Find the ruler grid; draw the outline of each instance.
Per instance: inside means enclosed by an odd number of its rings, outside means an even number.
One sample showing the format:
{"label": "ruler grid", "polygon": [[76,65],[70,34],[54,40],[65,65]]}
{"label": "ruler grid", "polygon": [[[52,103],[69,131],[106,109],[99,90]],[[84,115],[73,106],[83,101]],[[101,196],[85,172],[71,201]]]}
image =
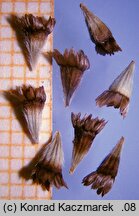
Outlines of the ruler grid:
{"label": "ruler grid", "polygon": [[[50,137],[52,130],[52,66],[41,54],[35,71],[30,72],[25,62],[14,32],[7,20],[7,18],[10,14],[15,13],[22,15],[26,13],[32,13],[33,15],[44,16],[47,18],[50,16],[54,17],[54,4],[53,0],[2,0],[0,3],[0,199],[30,199],[34,200],[41,199],[51,199],[51,193],[42,190],[42,188],[38,185],[32,184],[31,180],[27,181],[19,177],[19,171],[30,162],[40,148]],[[33,145],[27,136],[23,131],[21,125],[14,112],[13,108],[8,100],[4,97],[3,92],[23,84],[32,85],[36,87],[44,85],[47,97],[42,117],[42,123],[40,133],[40,144],[36,145]],[[53,36],[51,33],[48,37],[46,44],[43,50],[44,52],[53,50]]]}

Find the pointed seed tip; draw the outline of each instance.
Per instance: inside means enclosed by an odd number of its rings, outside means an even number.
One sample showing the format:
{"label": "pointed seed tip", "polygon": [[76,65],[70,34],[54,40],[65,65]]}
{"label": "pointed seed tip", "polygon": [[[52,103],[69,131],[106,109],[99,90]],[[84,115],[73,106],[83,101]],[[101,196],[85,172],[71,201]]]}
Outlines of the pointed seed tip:
{"label": "pointed seed tip", "polygon": [[133,59],[128,66],[129,68],[130,66],[130,71],[133,72],[134,72],[135,66],[135,61]]}
{"label": "pointed seed tip", "polygon": [[119,155],[122,149],[122,147],[124,143],[124,138],[123,135],[115,147],[115,153],[116,151]]}
{"label": "pointed seed tip", "polygon": [[69,107],[69,103],[66,102],[65,104],[65,108]]}
{"label": "pointed seed tip", "polygon": [[34,144],[39,144],[39,138],[32,138],[33,145]]}
{"label": "pointed seed tip", "polygon": [[60,132],[58,131],[55,132],[55,137],[60,137]]}
{"label": "pointed seed tip", "polygon": [[85,5],[82,3],[80,3],[80,7],[82,11],[83,9],[83,13],[85,9]]}
{"label": "pointed seed tip", "polygon": [[121,145],[123,145],[125,140],[126,139],[122,136],[119,142],[120,142]]}
{"label": "pointed seed tip", "polygon": [[70,104],[70,100],[71,99],[67,98],[65,100],[65,107],[68,107]]}
{"label": "pointed seed tip", "polygon": [[73,174],[74,172],[74,168],[72,166],[69,171],[70,174]]}
{"label": "pointed seed tip", "polygon": [[133,60],[130,62],[133,64],[135,64],[135,61]]}

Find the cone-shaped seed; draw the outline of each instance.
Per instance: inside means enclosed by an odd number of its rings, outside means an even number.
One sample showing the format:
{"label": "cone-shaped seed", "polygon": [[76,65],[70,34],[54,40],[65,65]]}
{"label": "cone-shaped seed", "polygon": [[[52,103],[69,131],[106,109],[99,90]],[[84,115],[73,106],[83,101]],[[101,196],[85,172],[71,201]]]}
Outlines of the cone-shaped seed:
{"label": "cone-shaped seed", "polygon": [[88,175],[83,179],[82,183],[86,186],[92,185],[91,186],[92,189],[97,189],[97,194],[101,194],[103,196],[110,191],[112,187],[118,172],[119,165],[120,159],[120,155],[122,147],[124,142],[124,138],[122,136],[120,140],[117,144],[108,155],[102,162],[95,172],[93,172]]}
{"label": "cone-shaped seed", "polygon": [[103,105],[110,106],[114,106],[114,108],[120,108],[120,112],[123,117],[125,117],[128,111],[129,104],[132,92],[133,84],[134,71],[135,67],[135,63],[136,62],[132,61],[131,62],[127,68],[116,78],[109,88],[109,90],[104,91],[101,95],[96,98],[96,104],[100,107],[105,106]]}
{"label": "cone-shaped seed", "polygon": [[118,44],[117,45],[116,41],[113,36],[109,28],[96,16],[84,5],[81,2],[80,7],[82,9],[85,19],[92,42],[94,42],[96,46],[96,52],[102,55],[111,54],[109,55],[114,54],[114,52],[122,51]]}
{"label": "cone-shaped seed", "polygon": [[132,61],[131,62],[128,66],[114,81],[109,88],[109,90],[113,91],[118,92],[123,95],[130,99],[132,93],[133,83],[134,71],[135,67],[135,63],[136,62]]}
{"label": "cone-shaped seed", "polygon": [[72,113],[71,116],[72,123],[74,128],[74,137],[73,144],[72,159],[70,171],[70,173],[73,173],[77,166],[84,157],[88,152],[91,146],[94,139],[99,132],[103,129],[106,124],[105,120],[103,119],[99,120],[98,118],[93,119],[91,114],[87,116],[85,115],[81,120],[81,113],[76,114]]}
{"label": "cone-shaped seed", "polygon": [[38,143],[39,141],[39,134],[42,117],[42,110],[43,110],[46,99],[46,95],[43,86],[38,88],[35,88],[31,86],[21,86],[23,87],[18,87],[14,90],[12,90],[10,91],[12,95],[18,99],[21,104],[22,108],[23,115],[25,119],[27,128],[30,136],[33,143]]}
{"label": "cone-shaped seed", "polygon": [[67,188],[67,186],[62,176],[62,168],[64,160],[64,159],[61,140],[60,133],[57,131],[54,135],[53,140],[48,143],[45,144],[41,152],[41,154],[37,163],[33,171],[32,172],[32,178],[34,181],[35,182],[40,184],[44,187],[43,188],[48,190],[51,188],[49,187],[53,185],[58,189],[63,186]]}
{"label": "cone-shaped seed", "polygon": [[29,14],[25,14],[24,16],[20,17],[16,15],[12,15],[10,20],[9,21],[13,27],[16,32],[19,43],[25,58],[27,64],[31,72],[35,68],[38,58],[46,41],[47,37],[52,31],[56,22],[54,18],[49,17],[49,19],[48,20],[43,17],[33,16],[35,15]]}
{"label": "cone-shaped seed", "polygon": [[90,65],[89,61],[87,57],[82,50],[80,50],[76,53],[73,49],[68,50],[66,49],[63,55],[57,50],[55,49],[52,55],[57,63],[60,67],[61,75],[61,80],[63,88],[65,104],[65,106],[69,106],[71,99],[81,80],[84,72],[85,70],[89,69]]}

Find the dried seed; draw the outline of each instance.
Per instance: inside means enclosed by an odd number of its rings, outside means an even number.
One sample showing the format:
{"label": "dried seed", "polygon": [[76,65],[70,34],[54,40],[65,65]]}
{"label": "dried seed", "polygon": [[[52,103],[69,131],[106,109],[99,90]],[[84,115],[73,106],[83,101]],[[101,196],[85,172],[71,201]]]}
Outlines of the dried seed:
{"label": "dried seed", "polygon": [[115,180],[116,175],[117,176],[119,165],[120,159],[120,155],[121,151],[124,141],[124,137],[121,137],[121,138],[117,144],[112,150],[105,158],[97,169],[97,170],[91,173],[85,177],[84,178],[82,182],[85,185],[83,186],[87,186],[91,185],[91,189],[97,189],[97,193],[98,195],[100,194],[103,196],[108,193],[111,189]]}
{"label": "dried seed", "polygon": [[20,103],[21,103],[23,115],[26,122],[27,127],[29,134],[31,137],[33,143],[38,143],[39,141],[39,133],[42,117],[42,110],[43,110],[46,99],[46,95],[43,86],[38,88],[35,88],[30,85],[31,86],[25,86],[25,85],[21,87],[16,87],[16,89],[15,90],[11,90],[10,93],[15,97],[16,97],[19,102]]}
{"label": "dried seed", "polygon": [[68,188],[67,185],[64,180],[62,174],[62,168],[64,160],[63,152],[62,147],[61,139],[60,134],[59,132],[56,132],[53,138],[50,142],[45,144],[42,150],[38,161],[36,164],[36,165],[32,171],[31,175],[34,182],[41,184],[44,189],[50,190],[50,188],[53,184],[58,189],[63,186],[67,188]]}
{"label": "dried seed", "polygon": [[49,19],[48,20],[43,17],[33,16],[35,15],[29,14],[25,14],[24,16],[20,17],[16,15],[12,15],[9,19],[9,21],[13,28],[16,32],[18,41],[23,53],[27,64],[30,70],[30,71],[34,70],[39,56],[48,36],[53,30],[55,23],[56,22],[54,18],[49,17]]}
{"label": "dried seed", "polygon": [[61,74],[61,78],[63,89],[65,102],[65,106],[69,106],[71,99],[81,80],[85,70],[89,69],[90,65],[89,61],[87,57],[82,50],[80,50],[76,53],[73,49],[68,50],[66,49],[63,55],[57,50],[55,49],[52,55],[55,60],[60,67]]}
{"label": "dried seed", "polygon": [[133,83],[133,79],[135,66],[135,62],[133,61],[131,61],[131,62],[128,66],[113,82],[109,88],[109,90],[104,91],[101,95],[96,98],[96,104],[100,107],[104,106],[105,104],[108,108],[108,106],[114,106],[114,108],[120,108],[120,112],[124,119],[128,111],[130,99],[131,98]]}
{"label": "dried seed", "polygon": [[104,119],[99,120],[98,118],[92,118],[92,115],[84,116],[81,120],[81,113],[76,114],[72,113],[71,116],[72,124],[74,128],[74,137],[73,144],[72,159],[70,171],[70,173],[73,173],[77,166],[84,157],[88,152],[91,146],[94,139],[99,132],[103,129],[107,122],[106,123]]}
{"label": "dried seed", "polygon": [[116,41],[113,36],[109,28],[96,16],[89,10],[88,9],[86,6],[81,3],[80,6],[81,10],[82,9],[85,19],[88,28],[89,34],[90,32],[90,37],[93,43],[95,43],[96,47],[95,48],[97,53],[101,54],[102,55],[111,54],[109,55],[114,54],[114,52],[122,51],[122,50],[116,42]]}

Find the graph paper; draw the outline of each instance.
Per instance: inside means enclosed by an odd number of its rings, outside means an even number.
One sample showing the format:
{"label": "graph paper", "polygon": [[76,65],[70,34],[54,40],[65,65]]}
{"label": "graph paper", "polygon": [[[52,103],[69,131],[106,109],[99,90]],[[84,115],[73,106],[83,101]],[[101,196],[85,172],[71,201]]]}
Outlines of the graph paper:
{"label": "graph paper", "polygon": [[[51,15],[53,18],[53,0],[1,0],[0,3],[0,199],[51,199],[51,192],[43,191],[40,186],[32,184],[32,180],[26,181],[18,176],[19,170],[29,163],[39,149],[41,148],[42,144],[46,142],[50,136],[52,129],[52,103],[51,98],[52,72],[52,68],[49,62],[48,63],[42,54],[40,57],[35,71],[30,72],[26,64],[16,39],[15,33],[7,21],[7,16],[13,13],[16,13],[20,15],[27,13],[31,13],[35,15],[45,16],[47,18]],[[19,121],[16,117],[10,104],[3,95],[3,91],[22,85],[23,84],[30,84],[36,87],[43,85],[45,89],[47,97],[46,103],[43,112],[41,129],[40,134],[40,144],[33,145],[23,131]],[[51,51],[53,46],[52,42],[53,36],[49,35],[43,51]]]}

